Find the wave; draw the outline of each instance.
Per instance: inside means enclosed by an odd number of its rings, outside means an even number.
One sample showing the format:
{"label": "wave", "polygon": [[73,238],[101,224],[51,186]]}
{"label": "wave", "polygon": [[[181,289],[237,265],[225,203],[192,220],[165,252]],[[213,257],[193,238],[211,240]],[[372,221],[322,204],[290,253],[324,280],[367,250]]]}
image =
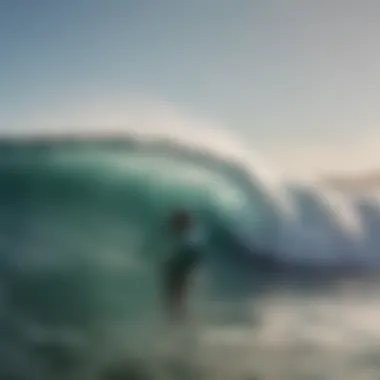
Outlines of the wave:
{"label": "wave", "polygon": [[[67,138],[3,139],[0,143],[0,203],[5,215],[12,214],[19,224],[30,225],[30,219],[48,209],[56,210],[71,202],[82,216],[103,212],[111,214],[131,230],[133,224],[134,242],[143,240],[143,234],[158,227],[173,208],[184,207],[196,213],[209,230],[214,231],[213,249],[219,251],[249,251],[252,255],[259,252],[267,252],[281,262],[317,265],[341,265],[352,264],[372,267],[379,263],[377,230],[380,226],[379,202],[377,198],[366,196],[349,197],[315,185],[304,183],[290,184],[283,180],[276,179],[257,165],[245,151],[232,154],[207,147],[167,138],[142,138],[131,134],[117,137],[97,137]],[[107,229],[107,222],[100,228]],[[60,214],[55,211],[57,221]]]}
{"label": "wave", "polygon": [[[301,183],[291,184],[274,176],[244,150],[229,150],[217,143],[174,138],[131,135],[109,137],[67,137],[3,138],[0,142],[0,319],[1,353],[0,378],[49,379],[61,371],[62,378],[83,378],[89,374],[78,373],[78,368],[91,368],[95,373],[127,347],[135,352],[145,337],[151,346],[152,329],[159,314],[160,307],[155,268],[160,261],[161,249],[146,254],[143,249],[152,232],[159,229],[173,209],[179,207],[189,209],[210,232],[205,283],[200,283],[199,298],[208,297],[213,292],[223,301],[252,292],[252,280],[257,290],[261,274],[298,268],[305,272],[319,268],[374,268],[379,262],[377,249],[379,241],[380,205],[376,198],[367,196],[348,197],[311,184]],[[64,370],[77,372],[77,377],[62,374]]]}

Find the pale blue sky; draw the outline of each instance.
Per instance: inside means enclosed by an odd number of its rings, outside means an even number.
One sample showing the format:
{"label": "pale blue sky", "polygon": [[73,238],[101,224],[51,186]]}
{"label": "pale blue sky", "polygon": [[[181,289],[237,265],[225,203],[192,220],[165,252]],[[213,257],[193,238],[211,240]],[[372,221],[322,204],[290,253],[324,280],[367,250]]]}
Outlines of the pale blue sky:
{"label": "pale blue sky", "polygon": [[[0,127],[3,132],[16,128],[30,129],[39,115],[60,118],[57,108],[65,109],[65,104],[84,102],[91,110],[91,99],[108,99],[108,113],[112,113],[112,103],[121,104],[135,98],[145,98],[151,102],[164,103],[178,111],[220,124],[244,138],[285,169],[293,172],[322,171],[333,169],[362,169],[380,165],[380,106],[380,3],[376,0],[187,0],[0,0]],[[82,123],[73,117],[75,123]]]}

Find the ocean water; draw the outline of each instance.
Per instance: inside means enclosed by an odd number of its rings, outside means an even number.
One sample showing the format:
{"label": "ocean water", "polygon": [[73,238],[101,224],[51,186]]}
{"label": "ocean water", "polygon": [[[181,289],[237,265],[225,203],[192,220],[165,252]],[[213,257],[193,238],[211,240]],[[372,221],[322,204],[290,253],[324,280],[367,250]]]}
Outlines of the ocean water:
{"label": "ocean water", "polygon": [[[157,379],[378,379],[380,372],[380,302],[377,272],[380,262],[380,203],[374,194],[347,196],[307,183],[288,183],[270,176],[242,155],[233,156],[211,148],[167,139],[141,139],[131,135],[115,138],[3,139],[0,143],[0,379],[62,379],[66,380]],[[192,291],[190,324],[180,328],[168,325],[160,303],[160,248],[146,254],[144,246],[176,207],[189,209],[210,233],[207,252],[197,274]]]}

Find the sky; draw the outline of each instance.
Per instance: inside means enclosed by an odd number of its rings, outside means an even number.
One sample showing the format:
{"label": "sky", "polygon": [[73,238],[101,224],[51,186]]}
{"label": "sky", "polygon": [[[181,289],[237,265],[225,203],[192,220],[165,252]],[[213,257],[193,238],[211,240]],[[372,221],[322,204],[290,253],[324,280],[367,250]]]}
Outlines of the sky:
{"label": "sky", "polygon": [[133,124],[138,128],[182,125],[188,133],[200,128],[233,135],[266,158],[279,171],[296,176],[344,171],[351,172],[380,168],[380,106],[380,54],[378,39],[380,35],[380,3],[376,0],[259,0],[106,0],[0,0],[0,133],[32,131],[41,128],[52,131],[68,128],[101,127],[105,130]]}

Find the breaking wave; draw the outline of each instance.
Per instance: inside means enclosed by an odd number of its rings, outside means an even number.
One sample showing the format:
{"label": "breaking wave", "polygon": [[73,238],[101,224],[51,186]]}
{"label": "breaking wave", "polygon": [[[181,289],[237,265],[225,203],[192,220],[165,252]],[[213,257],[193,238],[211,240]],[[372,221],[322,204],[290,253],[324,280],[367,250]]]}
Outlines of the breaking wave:
{"label": "breaking wave", "polygon": [[[58,370],[64,361],[73,363],[54,344],[69,339],[66,343],[78,347],[79,341],[88,346],[79,351],[91,357],[93,369],[102,360],[115,355],[116,340],[135,346],[142,341],[141,335],[134,340],[131,334],[137,327],[129,321],[140,320],[145,310],[144,332],[159,309],[153,269],[160,260],[159,249],[147,258],[142,249],[151,232],[160,227],[174,208],[179,207],[189,209],[210,232],[208,246],[209,278],[214,278],[222,298],[227,296],[226,284],[231,284],[239,294],[242,270],[249,276],[268,269],[296,267],[321,268],[356,267],[372,269],[379,265],[380,205],[375,197],[364,196],[350,197],[305,183],[289,184],[270,175],[244,153],[231,154],[209,147],[162,138],[145,139],[131,135],[111,138],[3,139],[0,144],[0,249],[1,299],[0,326],[2,330],[0,378],[10,378],[16,374],[22,379],[44,378],[42,374]],[[47,354],[57,356],[49,361],[50,368],[45,368]],[[129,336],[125,340],[121,331]],[[80,358],[82,364],[88,359]]]}

